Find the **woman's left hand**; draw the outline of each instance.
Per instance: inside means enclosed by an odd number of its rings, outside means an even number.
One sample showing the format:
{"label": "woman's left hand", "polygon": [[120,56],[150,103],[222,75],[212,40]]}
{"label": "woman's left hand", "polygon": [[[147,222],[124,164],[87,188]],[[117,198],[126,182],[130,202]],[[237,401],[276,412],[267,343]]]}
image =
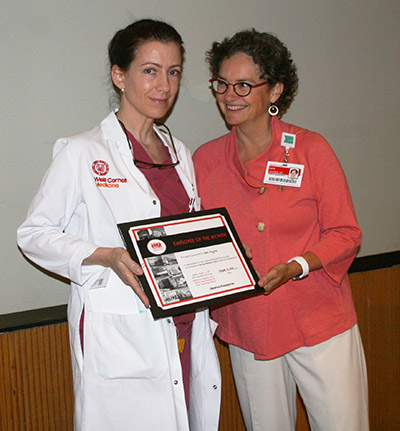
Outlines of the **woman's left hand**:
{"label": "woman's left hand", "polygon": [[[281,263],[276,265],[271,268],[266,275],[261,278],[257,284],[265,289],[265,294],[269,294],[282,285],[299,273],[299,267],[301,272],[301,267],[297,262],[291,262],[290,264],[286,263]],[[291,265],[293,263],[296,265]]]}
{"label": "woman's left hand", "polygon": [[[299,263],[294,260],[287,263],[281,263],[276,265],[271,268],[265,276],[261,277],[258,284],[265,289],[265,294],[269,294],[292,278],[302,274],[303,269]],[[307,251],[302,257],[307,261],[309,267],[309,271],[313,271],[322,268],[322,264],[318,257],[312,252]]]}

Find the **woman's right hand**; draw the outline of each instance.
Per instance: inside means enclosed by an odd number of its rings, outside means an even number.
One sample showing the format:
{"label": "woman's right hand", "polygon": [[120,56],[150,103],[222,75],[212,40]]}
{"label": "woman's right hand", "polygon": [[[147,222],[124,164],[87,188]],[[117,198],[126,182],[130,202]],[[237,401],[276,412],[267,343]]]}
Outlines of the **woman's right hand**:
{"label": "woman's right hand", "polygon": [[125,284],[130,286],[142,301],[145,306],[149,308],[149,301],[145,293],[141,287],[135,275],[142,275],[143,271],[139,264],[132,260],[128,252],[124,249],[120,247],[111,248],[99,247],[87,258],[81,263],[84,265],[99,265],[111,268]]}

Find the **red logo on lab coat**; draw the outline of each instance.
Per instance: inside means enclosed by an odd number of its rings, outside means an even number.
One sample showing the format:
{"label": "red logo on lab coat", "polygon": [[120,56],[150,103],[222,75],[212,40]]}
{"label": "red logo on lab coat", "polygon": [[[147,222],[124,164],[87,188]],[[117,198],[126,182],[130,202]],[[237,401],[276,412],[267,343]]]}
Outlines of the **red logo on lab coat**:
{"label": "red logo on lab coat", "polygon": [[109,171],[109,167],[108,163],[102,160],[97,160],[93,162],[92,167],[93,172],[98,175],[102,176],[106,175]]}

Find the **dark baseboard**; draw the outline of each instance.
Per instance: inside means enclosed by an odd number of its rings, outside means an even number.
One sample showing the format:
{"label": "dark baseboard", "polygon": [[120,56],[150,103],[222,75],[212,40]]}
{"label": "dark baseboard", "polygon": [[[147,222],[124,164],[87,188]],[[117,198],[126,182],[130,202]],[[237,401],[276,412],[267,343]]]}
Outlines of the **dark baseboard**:
{"label": "dark baseboard", "polygon": [[349,273],[361,272],[381,269],[391,267],[400,264],[400,251],[395,251],[373,255],[362,257],[356,258],[350,268]]}
{"label": "dark baseboard", "polygon": [[67,320],[67,305],[59,305],[56,306],[18,312],[8,314],[0,315],[0,333],[8,332],[35,327],[43,326],[66,322]]}
{"label": "dark baseboard", "polygon": [[[61,305],[57,306],[49,307],[38,309],[0,315],[0,333],[8,332],[30,328],[55,324],[59,323],[63,323],[67,321],[67,305]],[[384,253],[364,257],[356,258],[350,268],[349,273],[369,271],[395,266],[400,264],[400,251]]]}

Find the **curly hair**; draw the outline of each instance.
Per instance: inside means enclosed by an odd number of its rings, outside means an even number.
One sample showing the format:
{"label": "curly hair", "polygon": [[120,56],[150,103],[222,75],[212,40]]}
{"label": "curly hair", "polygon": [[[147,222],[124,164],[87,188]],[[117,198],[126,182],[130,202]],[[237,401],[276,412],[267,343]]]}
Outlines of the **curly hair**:
{"label": "curly hair", "polygon": [[280,109],[279,117],[288,109],[297,92],[298,86],[298,82],[297,69],[286,46],[273,34],[265,32],[262,33],[257,31],[254,29],[237,32],[230,38],[227,37],[220,42],[214,42],[210,50],[206,51],[206,60],[209,65],[210,71],[213,77],[217,77],[222,63],[225,59],[229,58],[238,53],[244,53],[251,57],[253,61],[258,67],[260,71],[260,78],[269,81],[269,84],[272,88],[278,81],[284,85],[284,89],[281,95],[275,104]]}

